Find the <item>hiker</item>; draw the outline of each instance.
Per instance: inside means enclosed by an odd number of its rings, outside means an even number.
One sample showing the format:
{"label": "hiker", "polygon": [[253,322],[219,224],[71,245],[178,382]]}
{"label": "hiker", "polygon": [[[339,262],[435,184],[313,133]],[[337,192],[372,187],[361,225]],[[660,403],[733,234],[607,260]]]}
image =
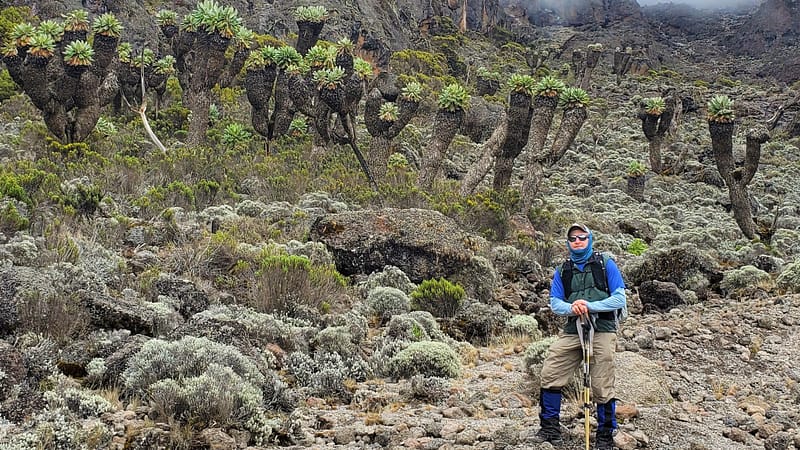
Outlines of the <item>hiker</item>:
{"label": "hiker", "polygon": [[615,371],[613,358],[616,348],[617,312],[622,311],[626,304],[625,286],[620,272],[613,260],[593,251],[593,235],[590,229],[584,225],[575,223],[568,228],[566,245],[569,251],[569,260],[555,271],[550,290],[550,307],[555,314],[567,316],[567,322],[557,340],[550,347],[541,372],[540,409],[540,428],[534,439],[539,442],[561,443],[562,439],[559,418],[562,395],[561,391],[572,378],[574,370],[581,364],[584,357],[576,323],[579,315],[587,315],[594,324],[593,353],[590,369],[592,398],[596,404],[598,424],[595,445],[595,449],[613,449],[613,433],[617,426],[615,415]]}

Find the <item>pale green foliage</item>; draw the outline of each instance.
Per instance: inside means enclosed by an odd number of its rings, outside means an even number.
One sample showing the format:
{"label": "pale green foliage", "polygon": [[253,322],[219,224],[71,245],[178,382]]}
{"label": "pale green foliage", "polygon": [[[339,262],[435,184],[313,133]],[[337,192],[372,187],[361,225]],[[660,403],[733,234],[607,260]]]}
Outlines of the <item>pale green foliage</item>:
{"label": "pale green foliage", "polygon": [[147,394],[160,414],[167,418],[175,418],[183,422],[199,425],[217,424],[222,425],[232,425],[249,418],[258,411],[262,403],[262,394],[259,388],[244,379],[231,368],[211,362],[200,375],[180,378],[168,378],[157,381],[148,387]]}
{"label": "pale green foliage", "polygon": [[646,114],[656,116],[660,116],[666,108],[665,100],[661,97],[653,97],[644,99],[644,109]]}
{"label": "pale green foliage", "polygon": [[466,296],[464,288],[455,282],[455,284],[443,278],[438,279],[424,280],[410,295],[412,309],[428,311],[437,317],[450,317],[454,316],[461,306]]}
{"label": "pale green foliage", "polygon": [[637,256],[641,256],[643,254],[647,251],[649,247],[645,241],[639,238],[634,238],[628,246],[626,250],[630,253]]}
{"label": "pale green foliage", "polygon": [[31,37],[28,52],[28,53],[34,56],[46,58],[53,56],[55,49],[55,43],[52,37],[49,35],[41,33],[36,33]]}
{"label": "pale green foliage", "polygon": [[294,11],[295,20],[299,22],[322,22],[327,20],[328,16],[328,11],[324,6],[317,5],[313,6],[300,6]]}
{"label": "pale green foliage", "polygon": [[180,379],[198,376],[203,373],[213,364],[230,367],[246,381],[255,385],[263,385],[264,377],[253,363],[232,346],[223,345],[207,339],[188,336],[178,341],[170,342],[157,339],[151,340],[144,344],[140,351],[129,360],[128,365],[122,376],[123,384],[127,390],[135,393],[146,394],[150,386],[157,381],[170,378]]}
{"label": "pale green foliage", "polygon": [[64,58],[66,63],[75,66],[88,66],[93,62],[94,56],[94,50],[90,44],[82,40],[78,40],[69,43],[64,50]]}
{"label": "pale green foliage", "polygon": [[156,17],[156,21],[159,26],[177,26],[177,13],[170,10],[162,9],[157,12]]}
{"label": "pale green foliage", "polygon": [[355,46],[353,42],[348,38],[342,38],[337,41],[334,45],[338,54],[352,54],[354,50]]}
{"label": "pale green foliage", "polygon": [[423,86],[419,82],[415,81],[411,81],[404,86],[401,90],[401,98],[407,101],[417,103],[421,101],[422,97],[423,90]]}
{"label": "pale green foliage", "polygon": [[122,23],[119,21],[113,13],[104,13],[95,19],[92,24],[92,30],[94,33],[111,37],[119,37],[123,29]]}
{"label": "pale green foliage", "polygon": [[302,117],[295,117],[291,122],[289,126],[289,135],[294,136],[301,136],[307,134],[308,130],[308,125],[306,120]]}
{"label": "pale green foliage", "polygon": [[476,76],[483,79],[487,80],[500,81],[501,77],[500,73],[495,71],[491,71],[485,67],[481,66],[476,71]]}
{"label": "pale green foliage", "polygon": [[224,130],[221,138],[221,142],[225,148],[234,150],[246,148],[252,138],[252,134],[247,130],[245,126],[237,122],[234,122],[227,125]]}
{"label": "pale green foliage", "polygon": [[529,373],[532,373],[532,369],[536,368],[541,369],[541,365],[546,357],[550,346],[557,340],[557,336],[550,336],[543,339],[532,342],[527,348],[523,357],[524,366]]}
{"label": "pale green foliage", "polygon": [[409,395],[414,399],[422,400],[429,403],[437,403],[447,398],[450,393],[451,381],[447,378],[433,376],[415,375],[410,378],[410,384]]}
{"label": "pale green foliage", "polygon": [[535,94],[540,96],[553,97],[558,97],[566,87],[564,83],[556,77],[548,75],[540,79],[535,88]]}
{"label": "pale green foliage", "polygon": [[389,320],[392,316],[409,312],[409,297],[405,292],[393,287],[378,286],[371,290],[368,295],[366,302],[372,313],[384,322]]}
{"label": "pale green foliage", "polygon": [[64,30],[63,25],[59,23],[52,20],[45,20],[40,23],[36,28],[37,32],[46,34],[52,37],[56,42],[60,41]]}
{"label": "pale green foliage", "polygon": [[320,331],[311,341],[313,348],[317,351],[332,353],[336,353],[342,356],[351,356],[355,354],[356,350],[354,343],[354,339],[348,327],[344,326],[330,326]]}
{"label": "pale green foliage", "polygon": [[90,31],[88,11],[81,9],[75,9],[63,15],[63,27],[65,31]]}
{"label": "pale green foliage", "polygon": [[11,32],[11,38],[13,39],[15,47],[25,47],[30,45],[33,37],[36,33],[35,27],[31,24],[27,22],[22,22],[24,23],[19,23],[14,26]]}
{"label": "pale green foliage", "polygon": [[566,109],[583,108],[587,107],[590,102],[590,98],[587,92],[581,88],[571,87],[566,87],[561,93],[559,97],[559,105]]}
{"label": "pale green foliage", "polygon": [[726,271],[723,275],[723,279],[720,283],[720,287],[725,291],[730,292],[751,286],[765,286],[771,283],[771,278],[768,273],[751,265],[745,265],[738,268]]}
{"label": "pale green foliage", "polygon": [[525,74],[513,74],[510,78],[508,83],[512,91],[521,93],[530,96],[534,94],[536,87],[536,82],[532,76]]}
{"label": "pale green foliage", "polygon": [[800,260],[787,265],[781,272],[779,276],[777,277],[776,282],[777,287],[788,292],[800,293]]}
{"label": "pale green foliage", "polygon": [[715,95],[708,103],[708,109],[707,120],[711,122],[728,123],[734,120],[733,102],[727,95]]}
{"label": "pale green foliage", "polygon": [[434,341],[412,342],[392,358],[389,365],[393,376],[397,378],[409,377],[415,375],[421,375],[452,378],[457,378],[461,372],[461,364],[458,354],[447,344]]}
{"label": "pale green foliage", "polygon": [[345,70],[338,66],[334,66],[336,67],[321,69],[315,72],[312,79],[316,82],[319,89],[334,89],[338,87],[343,83],[345,75]]}
{"label": "pale green foliage", "polygon": [[371,78],[373,74],[373,66],[367,61],[363,59],[358,57],[354,57],[353,63],[354,71],[362,80],[367,80]]}
{"label": "pale green foliage", "polygon": [[468,108],[470,96],[464,87],[456,83],[452,83],[443,88],[439,95],[437,104],[439,109],[454,112],[458,110],[464,110]]}
{"label": "pale green foliage", "polygon": [[335,47],[318,44],[308,50],[304,58],[304,60],[309,68],[332,68],[334,64],[336,56],[336,51]]}
{"label": "pale green foliage", "polygon": [[379,116],[380,120],[388,122],[393,122],[397,120],[399,116],[399,107],[395,103],[391,102],[384,102],[380,107],[379,112]]}
{"label": "pale green foliage", "polygon": [[535,340],[541,339],[542,334],[538,327],[538,323],[534,317],[529,315],[514,315],[507,321],[506,328],[507,332],[513,335],[529,337]]}
{"label": "pale green foliage", "polygon": [[278,67],[286,69],[285,68],[292,64],[297,65],[302,61],[302,56],[294,47],[288,46],[282,46],[274,50],[270,55],[272,59]]}
{"label": "pale green foliage", "polygon": [[231,6],[222,6],[214,0],[202,0],[190,14],[190,22],[192,26],[198,29],[202,29],[208,33],[216,33],[225,38],[230,38],[234,37],[242,25],[242,19],[238,16],[238,12]]}
{"label": "pale green foliage", "polygon": [[626,172],[629,177],[635,177],[644,176],[647,171],[646,166],[641,162],[636,160],[632,160],[627,167]]}
{"label": "pale green foliage", "polygon": [[116,125],[111,121],[102,116],[99,117],[96,125],[95,126],[95,131],[104,136],[108,137],[116,135],[118,132]]}
{"label": "pale green foliage", "polygon": [[169,75],[173,75],[177,72],[174,66],[176,61],[173,55],[166,55],[154,63],[155,72],[159,74]]}

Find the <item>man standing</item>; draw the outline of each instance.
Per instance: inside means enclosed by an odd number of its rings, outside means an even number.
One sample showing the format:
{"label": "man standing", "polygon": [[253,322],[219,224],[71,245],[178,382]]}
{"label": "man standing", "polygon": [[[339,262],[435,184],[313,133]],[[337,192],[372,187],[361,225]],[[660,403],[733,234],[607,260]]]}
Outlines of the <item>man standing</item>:
{"label": "man standing", "polygon": [[540,411],[541,428],[536,434],[536,440],[542,442],[547,441],[556,444],[562,441],[559,418],[562,395],[560,390],[566,386],[584,357],[576,324],[579,316],[587,315],[593,320],[595,328],[592,363],[590,367],[592,397],[596,403],[598,424],[595,448],[604,450],[613,448],[613,433],[616,428],[614,387],[615,381],[614,354],[616,349],[617,311],[626,306],[625,286],[620,272],[613,260],[593,251],[593,235],[589,228],[576,222],[570,226],[567,232],[567,245],[570,259],[555,271],[550,290],[550,307],[555,314],[567,316],[567,322],[558,339],[550,348],[541,372]]}

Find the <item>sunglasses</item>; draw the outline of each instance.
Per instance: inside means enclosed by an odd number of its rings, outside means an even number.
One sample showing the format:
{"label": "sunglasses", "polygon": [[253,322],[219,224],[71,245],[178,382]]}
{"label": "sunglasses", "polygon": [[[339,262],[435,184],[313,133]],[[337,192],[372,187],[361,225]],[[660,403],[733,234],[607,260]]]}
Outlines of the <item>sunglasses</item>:
{"label": "sunglasses", "polygon": [[585,234],[580,235],[572,236],[568,237],[568,241],[572,243],[578,240],[582,241],[586,241],[587,240],[589,236]]}

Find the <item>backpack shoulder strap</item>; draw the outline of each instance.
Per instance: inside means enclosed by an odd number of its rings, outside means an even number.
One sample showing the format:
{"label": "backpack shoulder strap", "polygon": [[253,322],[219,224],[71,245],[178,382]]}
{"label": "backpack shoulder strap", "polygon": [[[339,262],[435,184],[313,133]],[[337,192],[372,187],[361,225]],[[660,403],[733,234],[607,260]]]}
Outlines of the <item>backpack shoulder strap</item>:
{"label": "backpack shoulder strap", "polygon": [[596,288],[610,294],[607,279],[605,266],[608,256],[595,251],[589,262],[591,265],[592,274]]}
{"label": "backpack shoulder strap", "polygon": [[560,276],[564,293],[564,298],[568,299],[571,293],[571,283],[573,275],[573,263],[571,259],[567,259],[560,267]]}

